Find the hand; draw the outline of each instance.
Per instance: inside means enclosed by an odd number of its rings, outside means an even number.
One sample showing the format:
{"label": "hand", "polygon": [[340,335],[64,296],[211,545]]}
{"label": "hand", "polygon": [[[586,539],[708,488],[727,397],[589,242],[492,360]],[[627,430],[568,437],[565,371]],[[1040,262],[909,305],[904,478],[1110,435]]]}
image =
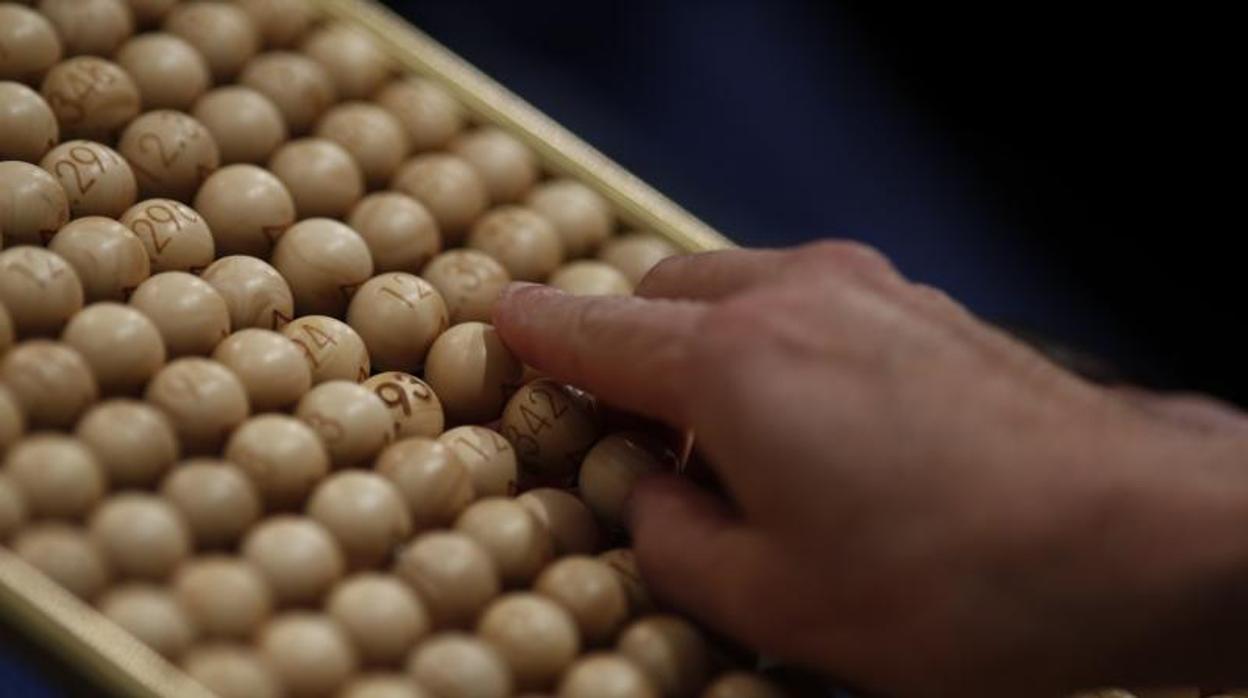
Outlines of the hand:
{"label": "hand", "polygon": [[1247,679],[1239,641],[1248,610],[1248,425],[1240,414],[1198,398],[1173,399],[1106,389],[1086,383],[977,319],[944,294],[904,280],[880,254],[855,244],[832,242],[786,251],[728,251],[668,259],[646,276],[634,298],[577,298],[541,286],[513,286],[499,301],[494,320],[502,337],[521,359],[556,378],[584,387],[609,403],[695,430],[701,454],[716,471],[732,501],[723,501],[672,475],[641,482],[632,498],[632,534],[642,573],[658,595],[711,625],[771,655],[819,668],[866,689],[894,695],[1040,695],[1104,684],[1177,684]]}

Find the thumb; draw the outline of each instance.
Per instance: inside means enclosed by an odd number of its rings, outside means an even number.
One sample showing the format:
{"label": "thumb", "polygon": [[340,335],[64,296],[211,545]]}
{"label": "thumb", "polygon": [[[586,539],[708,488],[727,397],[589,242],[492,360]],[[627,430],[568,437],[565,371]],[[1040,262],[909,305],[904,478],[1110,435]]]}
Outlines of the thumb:
{"label": "thumb", "polygon": [[635,487],[630,501],[633,547],[642,576],[656,595],[676,607],[692,614],[713,627],[745,640],[755,637],[759,629],[756,613],[760,596],[768,586],[766,576],[772,551],[763,535],[735,517],[724,502],[680,477],[668,474],[645,477]]}

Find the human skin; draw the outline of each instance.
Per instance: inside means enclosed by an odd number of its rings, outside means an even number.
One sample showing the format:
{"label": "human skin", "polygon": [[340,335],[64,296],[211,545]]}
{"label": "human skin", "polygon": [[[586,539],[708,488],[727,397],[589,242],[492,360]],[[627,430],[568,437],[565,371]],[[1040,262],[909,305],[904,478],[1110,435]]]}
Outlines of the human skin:
{"label": "human skin", "polygon": [[495,327],[520,359],[553,377],[585,388],[607,402],[696,432],[699,451],[723,484],[726,500],[669,474],[643,480],[631,497],[631,534],[642,574],[660,598],[772,656],[814,667],[870,691],[901,696],[1043,696],[1101,685],[1230,685],[1248,680],[1240,641],[1248,616],[1248,419],[1209,399],[1100,387],[1076,377],[977,318],[939,291],[906,281],[879,253],[854,243],[825,242],[785,251],[726,251],[667,259],[646,276],[632,298],[574,297],[543,286],[513,284],[496,305]]}

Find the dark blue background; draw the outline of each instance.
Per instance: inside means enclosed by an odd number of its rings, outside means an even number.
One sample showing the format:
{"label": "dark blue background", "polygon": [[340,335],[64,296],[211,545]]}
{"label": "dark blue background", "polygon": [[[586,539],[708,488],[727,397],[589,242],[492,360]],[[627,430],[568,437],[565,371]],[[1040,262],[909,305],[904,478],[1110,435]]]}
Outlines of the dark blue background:
{"label": "dark blue background", "polygon": [[906,273],[944,288],[987,315],[1042,325],[1059,323],[1077,333],[1085,323],[1103,328],[1104,317],[1068,317],[1075,299],[1050,265],[1039,263],[1015,224],[995,214],[973,156],[960,149],[888,76],[875,44],[844,7],[784,2],[486,2],[481,12],[465,12],[462,2],[390,2],[496,78],[733,239],[746,245],[784,245],[826,236],[851,236],[881,247]]}
{"label": "dark blue background", "polygon": [[1238,364],[1244,348],[1226,323],[1238,308],[1238,258],[1229,255],[1230,199],[1210,155],[1225,150],[1226,135],[1240,130],[1228,116],[1235,74],[1230,18],[1202,10],[1148,9],[1128,3],[1020,2],[905,3],[885,0],[826,2],[603,0],[598,2],[395,0],[391,6],[733,239],[748,245],[785,245],[824,236],[850,236],[877,245],[913,278],[940,286],[991,320],[1032,330],[1107,358],[1133,379],[1164,387],[1202,389],[1240,400],[1248,395]]}

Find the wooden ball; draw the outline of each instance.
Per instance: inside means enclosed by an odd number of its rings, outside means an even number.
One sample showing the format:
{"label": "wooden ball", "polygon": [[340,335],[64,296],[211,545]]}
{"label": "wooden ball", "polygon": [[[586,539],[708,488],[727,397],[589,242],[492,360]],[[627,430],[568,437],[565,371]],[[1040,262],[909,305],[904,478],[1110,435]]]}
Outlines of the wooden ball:
{"label": "wooden ball", "polygon": [[238,4],[250,15],[265,45],[270,48],[280,48],[293,45],[303,36],[316,17],[316,12],[308,0],[237,0]]}
{"label": "wooden ball", "polygon": [[530,209],[520,206],[506,205],[494,209],[479,219],[473,226],[466,243],[471,247],[483,251],[500,263],[514,280],[534,282],[543,281],[559,268],[564,259],[563,245],[553,225],[543,216]]}
{"label": "wooden ball", "polygon": [[455,529],[474,539],[488,551],[505,585],[516,586],[529,584],[553,557],[553,545],[549,532],[525,507],[514,500],[502,497],[488,497],[477,501],[464,510],[455,521]]}
{"label": "wooden ball", "polygon": [[616,548],[605,552],[599,555],[598,559],[610,567],[617,577],[628,598],[632,616],[643,615],[655,611],[655,604],[642,578],[637,564],[635,555],[630,548]]}
{"label": "wooden ball", "polygon": [[16,346],[7,353],[0,364],[0,382],[4,383],[21,406],[26,418],[32,427],[67,429],[98,397],[98,388],[89,366],[79,353],[67,344],[45,340],[28,340]]}
{"label": "wooden ball", "polygon": [[358,288],[373,275],[372,259],[366,243],[355,231],[340,222],[325,218],[304,219],[292,226],[278,240],[271,259],[272,264],[286,280],[292,291],[297,312],[301,315],[310,314],[341,316]]}
{"label": "wooden ball", "polygon": [[109,585],[111,576],[107,563],[94,542],[77,526],[50,522],[30,525],[18,532],[11,542],[12,550],[27,563],[80,599],[89,600],[95,597]]}
{"label": "wooden ball", "polygon": [[118,144],[118,150],[126,159],[134,170],[141,194],[146,198],[161,197],[189,202],[205,179],[220,166],[219,150],[210,132],[194,118],[181,112],[169,110],[148,111],[132,121],[126,128]]}
{"label": "wooden ball", "polygon": [[595,653],[580,658],[566,671],[558,687],[558,698],[658,698],[659,694],[655,690],[646,676],[630,661],[616,654],[606,653]]}
{"label": "wooden ball", "polygon": [[526,204],[549,220],[560,237],[567,257],[573,259],[593,254],[611,235],[615,226],[615,216],[606,200],[599,194],[582,183],[568,179],[556,179],[537,185],[526,199]]}
{"label": "wooden ball", "polygon": [[269,160],[268,167],[286,186],[294,200],[299,218],[327,217],[332,218],[345,218],[364,193],[364,179],[360,168],[347,150],[334,141],[324,138],[306,138],[288,142],[279,148]]}
{"label": "wooden ball", "polygon": [[437,223],[446,244],[453,245],[461,241],[465,232],[486,209],[488,204],[488,194],[480,177],[467,162],[457,156],[441,153],[430,153],[412,158],[400,166],[391,183],[392,187],[417,199],[427,208]]}
{"label": "wooden ball", "polygon": [[[41,94],[57,117],[61,139],[84,139],[90,141],[109,141],[140,113],[141,98],[137,85],[125,70],[113,62],[93,56],[79,56],[57,64],[49,70],[41,85]],[[78,190],[90,189],[88,171],[83,171],[83,183]]]}
{"label": "wooden ball", "polygon": [[161,478],[179,458],[180,446],[172,425],[164,413],[145,403],[127,399],[118,399],[97,403],[79,420],[74,435],[93,452],[101,466],[111,487],[141,487],[151,485]]}
{"label": "wooden ball", "polygon": [[371,368],[370,354],[359,334],[349,325],[339,320],[323,315],[304,315],[293,320],[282,328],[281,333],[299,348],[309,369],[313,385],[332,380],[363,381],[368,378]]}
{"label": "wooden ball", "polygon": [[352,680],[339,694],[340,698],[434,698],[432,694],[418,684],[409,676],[404,674],[375,673],[361,676]]}
{"label": "wooden ball", "polygon": [[442,401],[448,419],[454,423],[482,423],[491,421],[499,415],[509,395],[520,385],[523,365],[502,342],[492,325],[476,322],[468,322],[451,327],[438,337],[429,351],[425,367],[425,376]]}
{"label": "wooden ball", "polygon": [[135,204],[122,215],[120,221],[137,235],[145,247],[152,274],[168,271],[182,271],[195,274],[203,272],[214,260],[215,250],[212,234],[203,218],[188,206],[170,199],[150,199]]}
{"label": "wooden ball", "polygon": [[282,509],[300,506],[320,480],[328,473],[330,465],[329,455],[316,432],[301,420],[283,414],[261,414],[247,420],[234,431],[225,447],[224,456],[227,460],[238,465],[249,477],[266,506],[271,509]]}
{"label": "wooden ball", "polygon": [[433,258],[420,274],[440,292],[447,306],[451,325],[472,321],[491,323],[495,302],[504,289],[511,281],[511,277],[505,268],[486,253],[470,249],[453,249],[440,254]]}
{"label": "wooden ball", "polygon": [[481,611],[501,591],[498,574],[487,551],[473,539],[461,533],[448,531],[436,531],[422,534],[401,551],[395,564],[395,573],[418,593],[437,628],[466,627],[473,623]]}
{"label": "wooden ball", "polygon": [[84,516],[103,497],[106,487],[105,475],[98,460],[82,442],[70,437],[52,433],[30,435],[10,447],[4,461],[4,472],[21,493],[31,518],[76,518]]}
{"label": "wooden ball", "polygon": [[632,295],[633,285],[622,272],[604,262],[593,260],[577,260],[564,265],[551,275],[548,282],[551,286],[574,295]]}
{"label": "wooden ball", "polygon": [[537,488],[528,491],[518,497],[517,502],[524,506],[541,522],[545,525],[552,538],[557,556],[595,553],[602,538],[601,533],[592,513],[581,499],[568,491],[552,488]]}
{"label": "wooden ball", "polygon": [[82,285],[76,272],[66,259],[54,252],[34,247],[20,246],[0,252],[0,300],[8,309],[9,319],[18,337],[53,335],[60,332],[67,320],[82,308],[84,294]]}
{"label": "wooden ball", "polygon": [[[23,527],[27,520],[28,514],[23,493],[4,472],[0,470],[0,544],[6,543],[11,535]],[[3,395],[0,393],[0,413],[4,410]],[[0,430],[5,425],[0,422]],[[1,420],[4,414],[0,414]]]}
{"label": "wooden ball", "polygon": [[337,695],[338,690],[346,684],[358,668],[358,660],[348,638],[338,624],[324,614],[308,612],[291,612],[276,618],[263,629],[257,643],[261,653],[274,669],[289,698],[310,698]]}
{"label": "wooden ball", "polygon": [[49,106],[39,94],[25,85],[15,82],[0,82],[0,158],[7,160],[18,160],[37,163],[47,151],[56,145],[59,140],[59,129],[56,117]]}
{"label": "wooden ball", "polygon": [[330,108],[319,120],[315,132],[316,137],[336,142],[351,155],[362,174],[366,188],[375,189],[385,186],[408,153],[407,135],[398,119],[383,108],[369,102],[348,102]]}
{"label": "wooden ball", "polygon": [[396,116],[406,129],[413,152],[422,152],[437,149],[446,145],[464,126],[465,116],[458,103],[444,88],[429,80],[419,77],[411,76],[389,84],[376,95],[375,101]]}
{"label": "wooden ball", "polygon": [[130,39],[117,51],[116,62],[132,77],[140,95],[143,110],[168,109],[188,111],[194,102],[210,88],[212,79],[206,62],[199,52],[185,40],[172,34],[156,32],[139,35]]}
{"label": "wooden ball", "polygon": [[182,38],[195,47],[204,58],[216,83],[229,82],[260,49],[259,35],[249,16],[233,3],[197,1],[180,4],[170,11],[163,24],[164,30]]}
{"label": "wooden ball", "polygon": [[66,55],[71,56],[89,54],[109,57],[134,31],[133,20],[126,4],[120,0],[39,0],[38,10],[56,27]]}
{"label": "wooden ball", "polygon": [[538,476],[561,477],[575,473],[588,449],[596,442],[600,430],[597,416],[591,406],[567,386],[548,379],[538,379],[523,386],[508,400],[502,416],[501,432],[515,447],[520,464]]}
{"label": "wooden ball", "polygon": [[147,251],[139,237],[124,225],[114,220],[100,216],[88,216],[73,220],[60,229],[50,242],[48,249],[60,256],[73,267],[83,287],[87,302],[104,301],[124,301],[151,274]]}
{"label": "wooden ball", "polygon": [[212,135],[219,147],[221,164],[247,163],[262,164],[287,140],[288,134],[284,117],[273,102],[263,94],[248,87],[229,85],[212,90],[197,100],[191,113]]}
{"label": "wooden ball", "polygon": [[256,412],[278,411],[289,408],[311,388],[312,382],[311,372],[299,346],[283,335],[269,330],[250,328],[234,332],[217,346],[212,358],[233,371],[245,387],[252,410]]}
{"label": "wooden ball", "polygon": [[556,603],[536,594],[518,592],[505,595],[496,600],[486,609],[477,626],[477,632],[480,637],[498,650],[510,668],[517,687],[521,689],[543,689],[551,687],[562,673],[575,659],[580,649],[580,641],[575,623],[570,615]]}
{"label": "wooden ball", "polygon": [[616,647],[617,651],[635,664],[647,675],[654,686],[666,698],[684,698],[697,695],[708,680],[711,661],[706,643],[701,633],[688,621],[673,615],[653,615],[637,620],[626,628],[620,637]]}
{"label": "wooden ball", "polygon": [[156,24],[165,17],[172,8],[177,4],[179,0],[127,0],[136,23],[139,27],[148,27]]}
{"label": "wooden ball", "polygon": [[206,221],[213,234],[217,255],[249,255],[257,257],[268,257],[272,246],[295,221],[295,207],[293,199],[283,183],[271,173],[255,165],[239,164],[221,168],[206,179],[195,196],[193,207]]}
{"label": "wooden ball", "polygon": [[48,152],[40,162],[40,166],[53,175],[64,190],[72,216],[77,217],[96,215],[117,218],[135,202],[138,190],[135,176],[129,164],[114,150],[99,143],[82,140],[70,140],[62,143]]}
{"label": "wooden ball", "polygon": [[13,3],[0,4],[0,80],[13,80],[35,85],[50,68],[62,59],[62,45],[53,25],[40,13]]}
{"label": "wooden ball", "polygon": [[166,477],[160,488],[160,494],[181,512],[198,546],[202,548],[225,547],[234,544],[262,514],[262,503],[258,492],[242,469],[230,462],[208,459],[192,459],[181,463]]}
{"label": "wooden ball", "polygon": [[276,602],[280,605],[314,604],[319,601],[342,576],[345,566],[341,552],[330,533],[318,523],[306,517],[289,515],[268,517],[249,532],[242,543],[242,555],[255,566],[267,580]]}
{"label": "wooden ball", "polygon": [[[67,320],[82,307],[83,294],[82,286],[74,270],[59,254],[38,248],[22,246],[0,252],[0,300],[8,309],[10,319],[18,337],[57,334]],[[36,375],[22,376],[21,383],[25,385],[37,380],[53,379],[45,370],[39,370]],[[76,394],[67,396],[43,396],[42,400],[49,404],[74,398]],[[30,391],[20,391],[19,397],[26,395],[33,398],[36,387],[31,386]],[[60,363],[72,363],[72,359],[63,359]],[[31,346],[43,348],[47,345],[40,343]]]}
{"label": "wooden ball", "polygon": [[191,560],[178,570],[172,582],[173,593],[204,637],[247,641],[268,620],[273,604],[266,579],[245,559],[227,556],[212,556]]}
{"label": "wooden ball", "polygon": [[187,651],[197,636],[195,626],[186,611],[168,591],[160,587],[144,584],[128,584],[110,590],[101,597],[98,603],[99,610],[103,615],[159,654],[169,659],[175,659]]}
{"label": "wooden ball", "polygon": [[394,438],[421,437],[436,438],[443,432],[444,422],[443,408],[437,396],[428,385],[411,374],[395,371],[378,373],[362,383],[365,387],[374,392],[388,407],[394,422]]}
{"label": "wooden ball", "polygon": [[410,437],[398,441],[385,449],[375,462],[375,470],[393,483],[401,494],[411,515],[413,528],[418,531],[448,525],[473,501],[474,493],[470,474],[450,450],[437,441],[422,437]]}
{"label": "wooden ball", "polygon": [[295,416],[307,423],[318,433],[328,450],[334,468],[355,467],[369,463],[393,437],[392,424],[388,409],[375,394],[359,384],[346,381],[329,381],[313,387],[298,403],[295,410]]}
{"label": "wooden ball", "polygon": [[210,644],[193,647],[182,660],[182,668],[190,677],[221,698],[282,698],[282,688],[272,667],[253,648],[234,645]]}
{"label": "wooden ball", "polygon": [[611,642],[629,617],[629,602],[625,592],[612,569],[604,563],[589,556],[574,555],[557,560],[544,569],[534,584],[534,591],[555,601],[571,614],[577,625],[581,637],[587,645],[601,645]]}
{"label": "wooden ball", "polygon": [[392,69],[392,63],[389,58],[366,33],[346,23],[334,23],[312,32],[301,45],[302,51],[324,67],[333,80],[338,96],[343,99],[360,99],[373,94],[386,81]]}
{"label": "wooden ball", "polygon": [[9,247],[20,245],[43,245],[69,220],[69,206],[65,191],[57,180],[49,173],[38,166],[16,161],[0,162],[0,227],[3,245]]}
{"label": "wooden ball", "polygon": [[701,693],[701,698],[786,698],[787,694],[779,687],[767,679],[757,674],[743,671],[729,671],[716,679]]}
{"label": "wooden ball", "polygon": [[281,51],[261,54],[248,63],[239,78],[240,84],[255,90],[271,100],[282,114],[290,135],[300,135],[308,132],[324,112],[336,99],[335,87],[330,76],[319,63],[301,54]]}
{"label": "wooden ball", "polygon": [[352,641],[362,661],[367,664],[392,665],[399,663],[413,646],[430,631],[430,619],[422,603],[408,586],[392,575],[365,572],[348,578],[336,587],[327,601],[326,611],[345,631]]}
{"label": "wooden ball", "polygon": [[533,152],[518,139],[496,127],[483,127],[459,136],[449,146],[449,150],[465,159],[480,174],[493,203],[513,203],[522,199],[534,185],[540,175],[537,159]]}
{"label": "wooden ball", "polygon": [[104,302],[90,305],[72,317],[62,333],[62,341],[77,351],[90,367],[101,393],[106,395],[137,394],[165,363],[167,357],[163,339],[156,325],[143,313],[129,306],[116,303]]}
{"label": "wooden ball", "polygon": [[512,681],[509,668],[500,653],[488,644],[470,635],[459,633],[442,633],[423,642],[411,654],[406,665],[408,674],[439,698],[506,698],[512,695]]}
{"label": "wooden ball", "polygon": [[486,427],[470,425],[447,430],[437,440],[447,446],[469,470],[477,497],[501,496],[514,496],[517,488],[518,470],[515,450],[501,434]]}
{"label": "wooden ball", "polygon": [[375,276],[364,283],[353,297],[347,311],[347,321],[365,342],[373,365],[382,370],[417,371],[424,362],[430,347],[448,325],[446,306],[440,295],[432,285],[417,276],[403,272],[388,272]]}
{"label": "wooden ball", "polygon": [[579,495],[602,521],[611,527],[623,527],[627,525],[627,501],[637,480],[645,475],[663,471],[663,461],[657,454],[658,449],[652,441],[640,433],[620,432],[606,436],[593,447],[584,458],[578,477]]}
{"label": "wooden ball", "polygon": [[358,568],[375,566],[388,560],[393,550],[410,536],[412,528],[410,515],[401,494],[387,478],[370,472],[348,471],[335,474],[322,481],[312,493],[306,508],[307,515],[322,524],[335,538],[351,566]]}
{"label": "wooden ball", "polygon": [[108,497],[93,513],[88,524],[90,534],[116,573],[121,576],[158,580],[166,579],[190,554],[192,545],[189,531],[178,510],[163,498],[155,495],[136,492],[125,492]]}
{"label": "wooden ball", "polygon": [[161,369],[150,381],[143,396],[146,400],[162,409],[172,421],[181,441],[184,452],[190,454],[215,453],[234,429],[246,419],[250,411],[246,391],[240,380],[227,368],[218,362],[202,358],[192,357],[174,360]]}
{"label": "wooden ball", "polygon": [[203,273],[201,278],[214,287],[225,300],[230,313],[231,325],[236,331],[247,328],[280,330],[294,317],[293,296],[284,278],[271,266],[262,260],[246,255],[231,255],[214,261]]}
{"label": "wooden ball", "polygon": [[169,355],[173,357],[192,355],[209,355],[230,332],[230,315],[225,301],[215,288],[200,278],[185,272],[171,271],[154,275],[139,285],[130,298],[130,305],[147,315],[160,331]]}
{"label": "wooden ball", "polygon": [[441,249],[441,237],[436,223],[424,205],[407,195],[395,192],[378,192],[365,197],[353,208],[347,221],[348,225],[359,233],[368,246],[378,272],[399,271],[415,274]]}

